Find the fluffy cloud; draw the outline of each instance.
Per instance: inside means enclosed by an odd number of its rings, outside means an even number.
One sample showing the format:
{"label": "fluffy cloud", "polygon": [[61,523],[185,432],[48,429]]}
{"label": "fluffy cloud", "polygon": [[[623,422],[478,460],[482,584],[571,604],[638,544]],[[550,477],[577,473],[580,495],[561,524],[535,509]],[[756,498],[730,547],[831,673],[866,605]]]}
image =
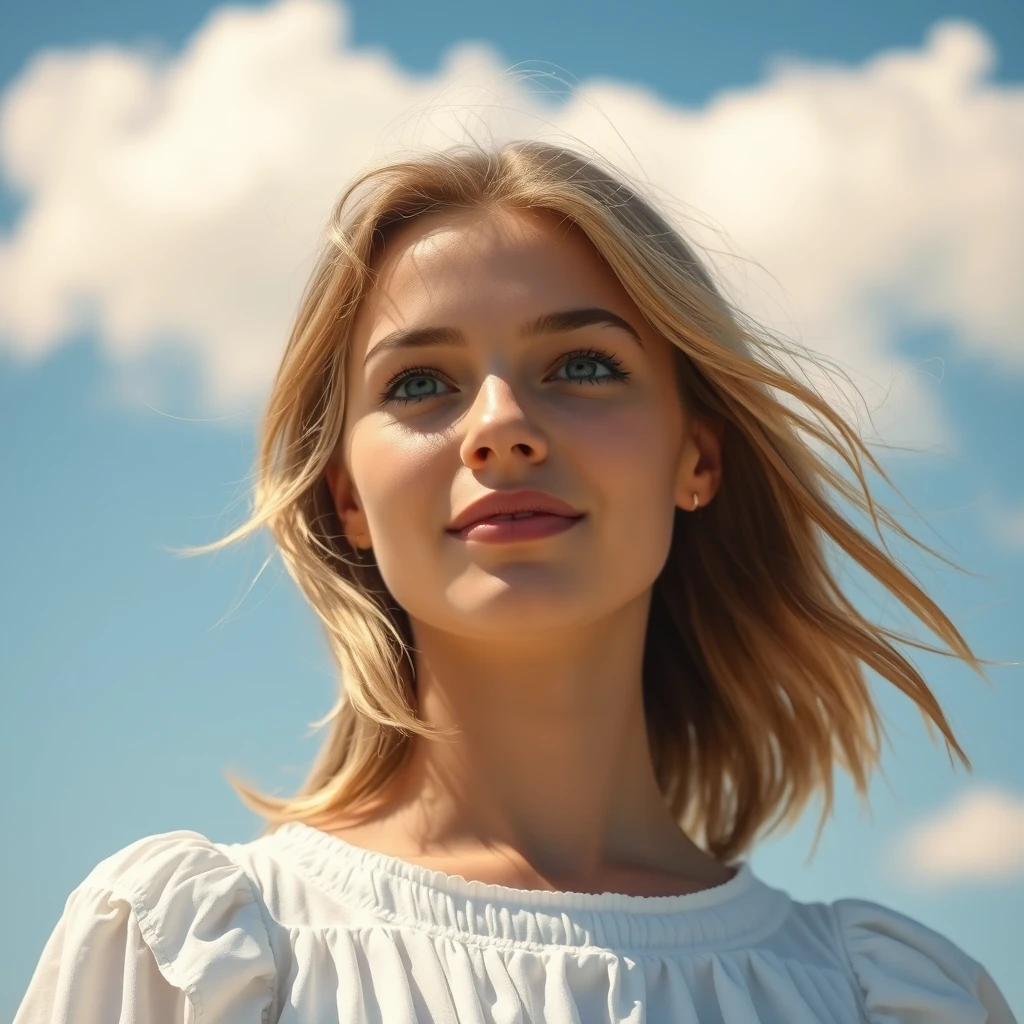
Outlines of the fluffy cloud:
{"label": "fluffy cloud", "polygon": [[938,326],[956,343],[1010,373],[1024,372],[1024,298],[1010,275],[1020,266],[1024,197],[1024,91],[986,81],[995,57],[987,38],[968,22],[939,22],[919,49],[884,52],[857,68],[778,63],[758,87],[721,92],[701,111],[677,107],[632,84],[591,80],[552,103],[525,77],[503,73],[498,54],[477,45],[456,47],[432,77],[408,74],[383,53],[350,46],[345,8],[320,0],[286,0],[263,8],[220,8],[177,56],[113,47],[40,53],[8,89],[0,113],[0,162],[8,184],[25,197],[24,213],[0,248],[0,345],[26,360],[40,358],[83,328],[93,329],[115,368],[135,372],[163,350],[194,359],[200,371],[200,407],[215,415],[261,402],[275,368],[330,205],[348,178],[369,163],[405,150],[479,137],[530,136],[569,140],[594,148],[638,178],[707,251],[731,297],[766,324],[849,366],[889,440],[944,441],[932,368],[901,357],[898,338],[908,326]]}
{"label": "fluffy cloud", "polygon": [[933,817],[912,827],[899,843],[897,861],[906,879],[923,884],[935,884],[973,880],[1001,881],[1024,875],[1024,800],[995,788],[980,788],[967,793]]}
{"label": "fluffy cloud", "polygon": [[1014,549],[1024,550],[1024,508],[1008,508],[998,505],[989,510],[988,519],[994,535],[1004,546]]}

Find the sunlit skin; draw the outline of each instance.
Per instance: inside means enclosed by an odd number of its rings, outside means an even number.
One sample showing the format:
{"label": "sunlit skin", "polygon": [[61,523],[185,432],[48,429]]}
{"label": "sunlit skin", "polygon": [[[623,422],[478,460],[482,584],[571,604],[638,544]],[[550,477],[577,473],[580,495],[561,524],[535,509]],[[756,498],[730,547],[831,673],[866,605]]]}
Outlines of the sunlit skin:
{"label": "sunlit skin", "polygon": [[[339,823],[334,833],[352,843],[468,879],[523,888],[644,895],[676,895],[724,883],[734,872],[693,845],[669,813],[652,771],[642,705],[641,666],[651,590],[669,552],[675,509],[712,502],[721,478],[721,432],[686,412],[675,385],[670,344],[656,333],[584,234],[548,213],[466,211],[431,215],[413,222],[390,241],[378,266],[379,278],[357,313],[351,341],[341,461],[327,476],[349,542],[372,551],[388,589],[409,615],[415,642],[419,715],[429,723],[462,730],[455,743],[439,744],[416,738],[408,770],[398,777],[372,816]],[[571,530],[550,537],[506,544],[472,543],[445,532],[466,504],[490,491],[534,488],[559,497],[586,514]],[[640,343],[620,327],[599,325],[524,339],[522,326],[545,314],[598,307],[614,312],[636,330]],[[446,326],[462,333],[464,344],[373,353],[374,346],[397,329]],[[382,397],[386,383],[405,367],[421,368]],[[619,365],[597,357],[565,357],[586,348],[605,353]],[[629,375],[625,381],[610,379],[614,368]]]}

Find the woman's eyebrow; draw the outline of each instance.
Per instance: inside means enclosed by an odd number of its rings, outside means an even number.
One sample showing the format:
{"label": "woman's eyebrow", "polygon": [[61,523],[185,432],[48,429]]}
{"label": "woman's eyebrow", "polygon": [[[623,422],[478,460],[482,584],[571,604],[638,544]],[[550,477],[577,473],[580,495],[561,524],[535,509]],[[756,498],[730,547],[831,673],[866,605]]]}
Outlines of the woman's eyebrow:
{"label": "woman's eyebrow", "polygon": [[624,319],[611,311],[598,307],[547,314],[524,326],[520,335],[525,337],[551,333],[560,333],[588,326],[599,325],[616,327],[630,334],[642,348],[642,342],[638,331]]}
{"label": "woman's eyebrow", "polygon": [[[524,325],[520,332],[520,337],[532,337],[545,334],[561,333],[589,326],[599,325],[615,327],[625,331],[643,348],[639,333],[624,319],[611,311],[597,307],[546,314]],[[449,327],[417,327],[400,329],[386,335],[367,352],[363,362],[364,368],[372,357],[387,351],[398,349],[443,346],[465,347],[467,343],[464,335],[458,329]]]}

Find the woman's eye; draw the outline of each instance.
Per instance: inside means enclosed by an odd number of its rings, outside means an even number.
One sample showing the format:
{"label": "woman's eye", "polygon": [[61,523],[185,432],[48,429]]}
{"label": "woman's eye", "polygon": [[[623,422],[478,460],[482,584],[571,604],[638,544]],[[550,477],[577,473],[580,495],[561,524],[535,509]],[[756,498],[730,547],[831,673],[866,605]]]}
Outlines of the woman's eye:
{"label": "woman's eye", "polygon": [[[385,389],[384,399],[405,402],[412,402],[434,397],[444,393],[432,389],[431,384],[443,384],[447,386],[443,380],[427,369],[420,369],[407,374]],[[403,388],[407,391],[405,395],[396,393]]]}
{"label": "woman's eye", "polygon": [[[594,350],[569,354],[560,368],[567,371],[568,376],[559,379],[595,383],[622,381],[629,377],[629,372],[622,370],[620,361],[608,354]],[[602,367],[607,371],[603,375],[599,371]]]}
{"label": "woman's eye", "polygon": [[[566,376],[558,376],[547,379],[595,384],[612,383],[626,380],[631,372],[622,369],[620,361],[610,354],[593,349],[568,354],[558,369],[566,371]],[[402,369],[387,382],[380,397],[382,404],[392,401],[408,403],[441,396],[446,392],[436,390],[435,385],[448,386],[438,372],[428,367],[412,367]]]}

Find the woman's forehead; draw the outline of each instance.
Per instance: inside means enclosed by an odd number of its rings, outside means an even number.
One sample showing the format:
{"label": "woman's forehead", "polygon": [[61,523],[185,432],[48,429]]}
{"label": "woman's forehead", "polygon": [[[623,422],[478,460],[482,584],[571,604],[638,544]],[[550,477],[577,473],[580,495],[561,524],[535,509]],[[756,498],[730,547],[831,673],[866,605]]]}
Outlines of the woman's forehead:
{"label": "woman's forehead", "polygon": [[459,211],[453,214],[430,214],[422,224],[410,224],[389,245],[379,263],[375,284],[366,294],[359,325],[364,329],[401,311],[402,317],[447,309],[469,309],[490,304],[533,300],[542,303],[574,298],[581,302],[622,291],[618,280],[583,233],[555,215],[542,211]]}
{"label": "woman's forehead", "polygon": [[534,210],[477,209],[446,211],[428,214],[405,226],[385,243],[377,267],[381,277],[415,266],[454,260],[470,252],[474,257],[491,252],[513,252],[552,246],[563,248],[563,242],[574,248],[589,247],[589,242],[578,229],[548,211]]}

